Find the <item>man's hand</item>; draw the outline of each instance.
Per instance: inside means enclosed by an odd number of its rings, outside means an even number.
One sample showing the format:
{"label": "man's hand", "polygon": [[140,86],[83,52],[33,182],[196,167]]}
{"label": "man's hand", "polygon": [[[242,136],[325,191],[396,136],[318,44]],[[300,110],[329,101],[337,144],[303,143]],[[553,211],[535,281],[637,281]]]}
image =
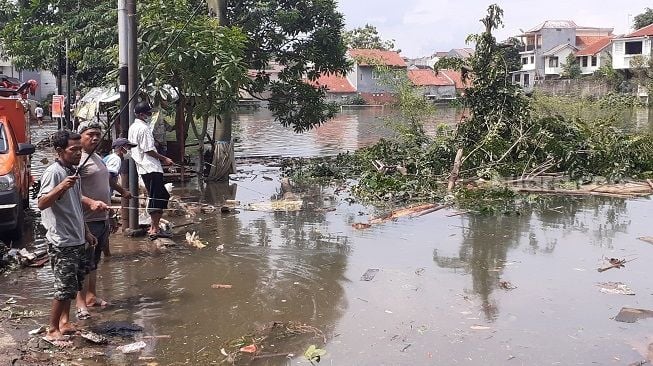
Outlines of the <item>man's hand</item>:
{"label": "man's hand", "polygon": [[90,231],[86,231],[85,234],[85,239],[88,244],[93,247],[97,245],[98,242],[97,239]]}
{"label": "man's hand", "polygon": [[104,202],[100,201],[93,201],[90,205],[90,210],[94,212],[97,212],[106,211],[109,209],[108,207]]}
{"label": "man's hand", "polygon": [[130,191],[125,191],[124,194],[121,194],[122,197],[127,199],[129,200],[133,198],[133,196]]}
{"label": "man's hand", "polygon": [[58,185],[65,191],[66,191],[71,188],[75,185],[79,178],[79,176],[77,175],[70,175],[72,176],[68,176]]}
{"label": "man's hand", "polygon": [[167,157],[163,157],[161,160],[161,162],[165,165],[173,165],[174,163],[171,159]]}

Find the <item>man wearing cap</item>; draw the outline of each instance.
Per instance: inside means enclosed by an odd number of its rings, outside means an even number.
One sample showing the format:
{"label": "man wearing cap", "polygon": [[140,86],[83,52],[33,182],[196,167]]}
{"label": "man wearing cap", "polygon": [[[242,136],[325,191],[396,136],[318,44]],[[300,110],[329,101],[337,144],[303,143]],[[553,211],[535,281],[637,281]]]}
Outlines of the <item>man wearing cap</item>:
{"label": "man wearing cap", "polygon": [[[106,156],[103,159],[110,176],[110,185],[113,191],[117,191],[124,197],[128,199],[132,197],[131,193],[119,184],[119,177],[121,170],[123,160],[129,152],[130,149],[136,145],[132,143],[126,138],[118,138],[113,141],[112,145],[113,153]],[[110,219],[112,232],[116,231],[118,227],[118,223],[115,219],[115,215],[110,215],[113,217]],[[110,248],[109,244],[104,248],[103,252],[105,256],[111,256]]]}
{"label": "man wearing cap", "polygon": [[77,317],[81,320],[91,317],[86,307],[107,306],[107,302],[96,296],[96,271],[103,251],[109,244],[109,235],[111,231],[111,225],[109,219],[109,211],[111,187],[130,197],[129,193],[124,188],[117,184],[112,187],[109,172],[101,157],[95,152],[102,136],[102,126],[96,122],[85,122],[79,125],[78,131],[81,136],[82,154],[78,170],[80,174],[84,220],[92,234],[97,238],[98,244],[87,252],[88,274],[83,290],[78,293],[77,300]]}
{"label": "man wearing cap", "polygon": [[159,225],[163,210],[167,208],[169,195],[164,186],[162,164],[167,165],[173,164],[171,159],[158,153],[155,146],[155,141],[151,130],[149,124],[152,114],[152,108],[148,102],[143,101],[136,104],[134,111],[136,115],[134,122],[129,128],[128,136],[128,140],[136,144],[131,151],[131,156],[135,163],[138,173],[142,178],[148,193],[149,200],[147,210],[151,218],[151,225],[149,231],[150,240],[159,237],[168,237],[169,235],[161,232]]}

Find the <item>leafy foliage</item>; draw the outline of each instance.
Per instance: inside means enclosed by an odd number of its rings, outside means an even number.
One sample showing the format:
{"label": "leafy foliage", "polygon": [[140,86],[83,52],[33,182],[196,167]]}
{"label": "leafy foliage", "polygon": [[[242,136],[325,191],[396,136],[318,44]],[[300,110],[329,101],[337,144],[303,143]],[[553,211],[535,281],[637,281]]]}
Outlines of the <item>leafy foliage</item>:
{"label": "leafy foliage", "polygon": [[570,53],[567,57],[564,64],[562,66],[562,76],[569,79],[575,79],[581,76],[582,72],[580,64],[574,54]]}
{"label": "leafy foliage", "polygon": [[[325,91],[306,84],[303,79],[316,80],[321,74],[332,73],[346,74],[351,66],[345,57],[346,47],[342,35],[344,23],[343,16],[337,10],[337,6],[335,0],[292,0],[288,1],[274,0],[228,0],[227,5],[227,18],[230,25],[240,27],[247,37],[244,61],[248,68],[257,71],[255,79],[245,87],[252,94],[269,101],[269,107],[274,117],[285,126],[292,126],[296,132],[305,131],[324,122],[335,115],[337,110],[336,105],[325,102]],[[266,71],[272,61],[278,62],[283,68],[278,80],[271,81],[270,76]],[[262,96],[268,87],[271,95],[267,97]]]}
{"label": "leafy foliage", "polygon": [[644,12],[635,16],[633,21],[633,25],[635,29],[639,29],[647,26],[651,24],[653,24],[653,9],[647,7]]}
{"label": "leafy foliage", "polygon": [[[457,126],[442,126],[433,134],[425,134],[421,124],[431,116],[432,109],[415,90],[390,73],[389,81],[397,95],[397,113],[390,118],[399,133],[399,139],[381,141],[374,145],[357,151],[346,163],[358,167],[350,172],[358,176],[358,183],[353,190],[357,197],[373,201],[419,201],[443,199],[446,195],[446,184],[457,149],[463,148],[464,156],[461,171],[462,179],[473,177],[494,180],[507,176],[528,177],[547,171],[564,172],[573,180],[581,182],[600,176],[615,180],[630,177],[647,177],[653,175],[653,136],[629,130],[622,125],[624,114],[637,105],[634,98],[617,94],[610,94],[598,99],[571,97],[553,97],[537,94],[527,97],[520,88],[510,82],[510,73],[504,45],[498,44],[491,32],[502,24],[502,10],[494,5],[489,7],[487,16],[482,21],[486,28],[485,32],[470,37],[476,44],[476,51],[464,67],[471,68],[472,84],[462,99],[462,104],[467,110],[468,117]],[[481,206],[508,207],[504,203],[514,198],[514,194],[502,188],[484,187],[478,193],[463,186],[456,194],[456,200],[462,205],[480,202],[476,207],[482,211]],[[378,169],[378,161],[386,167],[402,167],[395,170]],[[339,171],[332,165],[330,171]]]}
{"label": "leafy foliage", "polygon": [[65,47],[65,39],[69,38],[69,56],[72,74],[80,86],[90,86],[102,84],[106,75],[113,67],[110,49],[117,41],[117,33],[115,29],[117,22],[117,15],[114,2],[106,1],[74,0],[60,0],[55,7],[48,1],[19,1],[13,4],[6,2],[0,3],[5,14],[11,14],[12,18],[7,20],[1,31],[6,56],[11,57],[17,69],[46,69],[57,73],[64,70],[63,58]]}
{"label": "leafy foliage", "polygon": [[395,47],[394,40],[383,40],[380,36],[375,26],[367,24],[363,27],[361,27],[345,32],[343,36],[345,44],[350,48],[359,49],[370,49],[393,50]]}

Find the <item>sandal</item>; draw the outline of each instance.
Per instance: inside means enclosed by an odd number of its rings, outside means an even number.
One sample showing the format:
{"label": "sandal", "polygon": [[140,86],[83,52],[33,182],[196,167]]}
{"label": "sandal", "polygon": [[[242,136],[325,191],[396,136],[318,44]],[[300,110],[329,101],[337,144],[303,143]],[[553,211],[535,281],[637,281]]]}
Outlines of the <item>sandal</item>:
{"label": "sandal", "polygon": [[112,304],[100,298],[95,298],[95,301],[91,304],[86,303],[88,307],[101,307],[103,308]]}
{"label": "sandal", "polygon": [[78,320],[86,320],[90,318],[91,316],[87,308],[81,308],[76,310],[76,316]]}

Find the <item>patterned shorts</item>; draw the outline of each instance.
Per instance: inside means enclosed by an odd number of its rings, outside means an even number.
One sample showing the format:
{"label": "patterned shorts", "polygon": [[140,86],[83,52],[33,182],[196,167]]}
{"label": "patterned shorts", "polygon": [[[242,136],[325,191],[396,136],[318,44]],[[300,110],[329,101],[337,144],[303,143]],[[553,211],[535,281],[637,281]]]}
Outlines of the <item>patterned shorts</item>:
{"label": "patterned shorts", "polygon": [[71,300],[75,298],[78,291],[82,289],[87,263],[85,245],[74,246],[70,247],[59,247],[49,244],[48,251],[50,258],[50,263],[54,276],[54,289],[55,287],[54,298],[57,300]]}

